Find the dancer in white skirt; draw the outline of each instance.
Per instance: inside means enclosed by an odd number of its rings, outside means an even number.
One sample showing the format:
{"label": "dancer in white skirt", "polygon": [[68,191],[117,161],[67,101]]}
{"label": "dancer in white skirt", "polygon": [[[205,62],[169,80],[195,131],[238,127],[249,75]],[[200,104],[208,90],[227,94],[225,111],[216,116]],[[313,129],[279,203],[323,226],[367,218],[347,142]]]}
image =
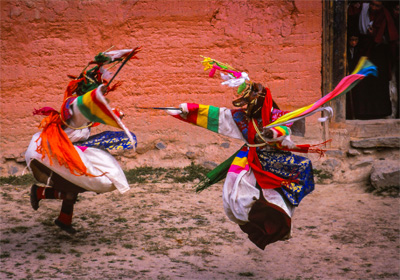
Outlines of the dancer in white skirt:
{"label": "dancer in white skirt", "polygon": [[[129,190],[129,185],[123,171],[114,157],[107,150],[135,149],[136,145],[136,136],[127,130],[121,120],[122,113],[115,109],[111,108],[104,97],[107,93],[115,89],[120,84],[110,87],[110,83],[115,76],[111,78],[111,73],[104,68],[105,65],[122,62],[118,72],[125,63],[137,53],[139,48],[123,50],[104,52],[97,55],[94,60],[87,65],[96,64],[89,70],[84,69],[78,77],[73,77],[66,90],[60,112],[48,107],[37,110],[33,114],[46,116],[39,126],[43,131],[34,134],[25,155],[27,166],[37,181],[45,185],[34,184],[31,188],[30,199],[33,210],[39,209],[39,202],[44,199],[62,199],[61,211],[54,223],[70,234],[77,232],[72,226],[73,208],[79,193],[86,191],[92,191],[98,193],[110,192],[117,189],[121,194]],[[90,137],[90,128],[101,123],[120,128],[125,131],[106,131]]]}
{"label": "dancer in white skirt", "polygon": [[206,175],[206,179],[197,186],[196,191],[200,191],[225,178],[222,195],[224,209],[228,218],[239,225],[241,230],[246,233],[251,241],[261,249],[265,249],[267,245],[290,237],[294,210],[306,196],[312,192],[315,186],[313,173],[312,162],[307,158],[294,153],[313,153],[324,154],[322,147],[326,142],[312,145],[308,144],[296,145],[291,139],[292,132],[299,131],[299,124],[307,117],[317,112],[323,111],[328,114],[318,120],[322,122],[332,116],[332,109],[328,106],[321,107],[334,98],[347,92],[367,75],[375,75],[376,67],[363,58],[357,66],[355,72],[342,80],[334,90],[312,104],[298,109],[292,112],[280,110],[272,98],[270,90],[261,84],[250,81],[248,74],[237,70],[228,65],[207,57],[202,62],[211,77],[217,72],[221,70],[222,84],[238,88],[238,92],[241,96],[232,102],[235,109],[192,103],[183,103],[177,108],[165,107],[154,107],[154,109],[165,109],[169,114],[182,121],[202,127],[214,132],[243,141],[244,145],[232,156]]}

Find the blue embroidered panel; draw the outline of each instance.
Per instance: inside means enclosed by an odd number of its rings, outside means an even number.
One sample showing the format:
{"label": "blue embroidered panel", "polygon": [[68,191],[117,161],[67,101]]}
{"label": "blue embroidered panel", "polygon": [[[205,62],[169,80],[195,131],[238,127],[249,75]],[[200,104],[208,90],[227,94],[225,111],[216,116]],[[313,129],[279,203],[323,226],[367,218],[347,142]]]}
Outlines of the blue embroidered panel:
{"label": "blue embroidered panel", "polygon": [[[107,131],[91,136],[85,141],[79,142],[75,142],[74,145],[97,148],[105,150],[114,150],[129,149],[133,149],[133,145],[127,136],[124,131]],[[133,138],[136,143],[136,136],[131,132]],[[138,145],[135,143],[135,147]]]}
{"label": "blue embroidered panel", "polygon": [[291,204],[297,206],[304,197],[313,191],[315,186],[314,181],[313,170],[311,161],[307,158],[283,151],[264,151],[260,149],[257,149],[257,153],[263,170],[270,172],[282,178],[289,179],[297,179],[299,182],[292,182],[285,186],[281,187],[282,192],[287,198]]}
{"label": "blue embroidered panel", "polygon": [[235,122],[239,129],[242,133],[243,137],[248,141],[248,119],[247,117],[244,109],[233,109],[231,111],[234,122]]}

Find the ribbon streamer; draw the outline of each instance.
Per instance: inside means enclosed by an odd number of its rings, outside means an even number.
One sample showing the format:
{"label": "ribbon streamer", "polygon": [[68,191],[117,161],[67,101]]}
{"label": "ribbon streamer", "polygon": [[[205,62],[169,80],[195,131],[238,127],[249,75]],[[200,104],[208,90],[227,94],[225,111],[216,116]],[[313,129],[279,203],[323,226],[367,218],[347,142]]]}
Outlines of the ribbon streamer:
{"label": "ribbon streamer", "polygon": [[377,69],[375,65],[368,61],[366,57],[362,57],[356,67],[352,74],[344,77],[334,89],[334,90],[323,97],[314,103],[296,110],[284,115],[265,127],[270,128],[277,126],[303,118],[310,116],[315,113],[318,108],[337,97],[348,92],[355,86],[363,79],[367,76],[372,75],[377,76]]}

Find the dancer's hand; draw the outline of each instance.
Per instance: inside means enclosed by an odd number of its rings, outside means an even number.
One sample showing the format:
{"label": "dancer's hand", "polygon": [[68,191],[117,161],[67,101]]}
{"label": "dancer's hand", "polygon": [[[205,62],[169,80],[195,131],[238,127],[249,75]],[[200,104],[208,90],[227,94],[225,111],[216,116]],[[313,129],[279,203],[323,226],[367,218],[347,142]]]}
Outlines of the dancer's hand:
{"label": "dancer's hand", "polygon": [[262,143],[266,142],[264,140],[268,141],[269,140],[273,138],[273,133],[271,129],[267,128],[268,129],[264,128],[263,129],[260,136],[258,133],[255,135],[255,143]]}
{"label": "dancer's hand", "polygon": [[98,89],[101,93],[103,96],[107,91],[107,87],[103,84],[99,86]]}
{"label": "dancer's hand", "polygon": [[179,106],[179,110],[174,109],[168,110],[165,111],[170,115],[174,116],[179,115],[183,118],[187,118],[186,117],[188,113],[188,111],[187,104],[185,103],[181,104]]}
{"label": "dancer's hand", "polygon": [[262,133],[261,133],[264,138],[272,139],[273,137],[273,131],[269,128],[263,128],[263,129]]}

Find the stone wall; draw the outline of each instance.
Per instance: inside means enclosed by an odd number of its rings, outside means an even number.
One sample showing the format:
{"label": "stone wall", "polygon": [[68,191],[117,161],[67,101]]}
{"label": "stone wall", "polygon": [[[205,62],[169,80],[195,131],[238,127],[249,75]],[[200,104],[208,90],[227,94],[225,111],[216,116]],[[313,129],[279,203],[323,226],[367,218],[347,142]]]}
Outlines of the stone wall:
{"label": "stone wall", "polygon": [[[180,122],[158,111],[139,110],[134,106],[176,106],[183,102],[194,102],[219,106],[232,107],[231,102],[235,96],[234,90],[221,86],[219,78],[210,79],[200,63],[202,55],[212,57],[249,73],[251,79],[262,83],[270,88],[274,98],[281,108],[290,110],[311,103],[321,97],[321,59],[322,5],[320,1],[298,1],[224,0],[217,1],[193,0],[134,1],[130,0],[1,0],[1,134],[0,147],[1,175],[21,174],[23,167],[23,154],[41,119],[32,115],[32,110],[45,106],[60,108],[63,93],[68,82],[67,74],[77,75],[96,54],[113,46],[117,49],[141,46],[140,60],[130,61],[116,79],[124,82],[120,88],[108,96],[113,106],[121,108],[126,115],[124,122],[138,137],[138,151],[120,159],[125,169],[140,165],[188,165],[191,161],[219,163],[240,147],[241,143]],[[308,142],[317,142],[321,139],[320,125],[312,118],[307,121]],[[94,133],[107,129],[103,127],[94,129]]]}

